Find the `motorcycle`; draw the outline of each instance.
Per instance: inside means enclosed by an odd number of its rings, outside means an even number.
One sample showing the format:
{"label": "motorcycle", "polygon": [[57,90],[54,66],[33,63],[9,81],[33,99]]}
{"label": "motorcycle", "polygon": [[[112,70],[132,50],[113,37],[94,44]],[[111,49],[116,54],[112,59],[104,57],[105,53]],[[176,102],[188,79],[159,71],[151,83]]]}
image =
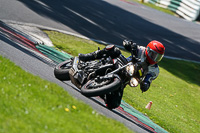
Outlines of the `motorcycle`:
{"label": "motorcycle", "polygon": [[65,61],[57,65],[54,70],[54,74],[56,78],[63,81],[66,80],[71,80],[71,81],[76,87],[80,89],[81,93],[87,97],[90,97],[99,96],[104,99],[106,105],[109,109],[113,109],[118,107],[120,105],[123,93],[124,87],[128,84],[132,87],[136,87],[141,82],[144,77],[144,72],[142,64],[139,59],[136,58],[132,52],[132,58],[133,58],[131,62],[128,62],[127,60],[122,54],[118,57],[113,59],[110,57],[103,57],[102,59],[90,61],[83,61],[79,60],[79,57],[75,57],[71,59]]}

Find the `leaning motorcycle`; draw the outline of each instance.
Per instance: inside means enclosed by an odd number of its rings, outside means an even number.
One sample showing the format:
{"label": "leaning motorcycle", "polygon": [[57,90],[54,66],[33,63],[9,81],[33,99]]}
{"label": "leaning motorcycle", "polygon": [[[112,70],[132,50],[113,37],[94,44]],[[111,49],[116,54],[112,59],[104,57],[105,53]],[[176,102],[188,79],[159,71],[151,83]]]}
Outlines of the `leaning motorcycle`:
{"label": "leaning motorcycle", "polygon": [[123,93],[124,87],[128,84],[132,87],[136,87],[144,77],[145,76],[143,76],[145,72],[143,71],[141,62],[132,54],[132,58],[135,58],[131,61],[133,62],[128,62],[126,58],[121,54],[119,57],[113,59],[110,57],[103,57],[102,59],[90,61],[83,61],[79,60],[79,57],[75,57],[65,61],[57,65],[54,70],[54,74],[56,78],[63,81],[66,80],[71,80],[71,81],[76,87],[80,89],[81,93],[86,96],[89,97],[99,96],[104,99],[106,105],[109,109],[113,109],[118,107],[120,105]]}

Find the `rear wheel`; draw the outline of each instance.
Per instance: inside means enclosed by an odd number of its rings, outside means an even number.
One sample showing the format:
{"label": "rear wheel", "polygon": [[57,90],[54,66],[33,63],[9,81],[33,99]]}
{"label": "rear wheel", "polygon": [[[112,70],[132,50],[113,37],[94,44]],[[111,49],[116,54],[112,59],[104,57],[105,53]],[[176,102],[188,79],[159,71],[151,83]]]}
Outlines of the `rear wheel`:
{"label": "rear wheel", "polygon": [[98,96],[103,95],[116,90],[120,87],[121,87],[121,80],[117,77],[113,77],[113,79],[105,80],[100,82],[94,81],[96,80],[91,80],[87,82],[83,87],[82,85],[81,92],[82,94],[88,97]]}
{"label": "rear wheel", "polygon": [[67,60],[57,65],[54,69],[54,74],[56,78],[63,81],[66,80],[70,80],[69,73],[69,71],[72,66],[72,60],[70,59],[71,60]]}

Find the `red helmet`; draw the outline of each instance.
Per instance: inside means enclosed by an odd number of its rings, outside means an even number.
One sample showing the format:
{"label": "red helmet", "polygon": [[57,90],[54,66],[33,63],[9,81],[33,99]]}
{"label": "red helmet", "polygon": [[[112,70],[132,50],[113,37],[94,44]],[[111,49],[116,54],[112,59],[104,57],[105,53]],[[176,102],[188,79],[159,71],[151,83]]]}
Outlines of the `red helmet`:
{"label": "red helmet", "polygon": [[145,53],[147,58],[147,61],[151,64],[155,64],[159,62],[163,57],[164,55],[165,49],[164,45],[160,42],[153,40],[155,41],[152,41],[147,45]]}

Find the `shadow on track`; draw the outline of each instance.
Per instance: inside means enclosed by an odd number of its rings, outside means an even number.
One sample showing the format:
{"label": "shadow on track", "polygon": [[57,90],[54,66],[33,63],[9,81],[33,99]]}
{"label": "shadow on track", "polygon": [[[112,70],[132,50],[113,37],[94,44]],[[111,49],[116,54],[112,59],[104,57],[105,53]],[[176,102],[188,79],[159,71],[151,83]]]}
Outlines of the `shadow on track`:
{"label": "shadow on track", "polygon": [[[123,39],[127,38],[132,39],[139,44],[146,46],[148,42],[155,39],[156,40],[163,42],[166,47],[166,55],[171,56],[188,59],[199,61],[200,59],[199,49],[200,47],[199,43],[193,40],[180,35],[160,26],[150,22],[135,14],[113,5],[105,1],[101,0],[75,0],[59,0],[55,1],[43,0],[31,1],[23,0],[19,0],[19,1],[38,14],[54,20],[67,26],[81,34],[88,37],[109,42],[121,45]],[[139,10],[143,10],[142,8],[138,8],[136,4],[131,7],[136,8]]]}

